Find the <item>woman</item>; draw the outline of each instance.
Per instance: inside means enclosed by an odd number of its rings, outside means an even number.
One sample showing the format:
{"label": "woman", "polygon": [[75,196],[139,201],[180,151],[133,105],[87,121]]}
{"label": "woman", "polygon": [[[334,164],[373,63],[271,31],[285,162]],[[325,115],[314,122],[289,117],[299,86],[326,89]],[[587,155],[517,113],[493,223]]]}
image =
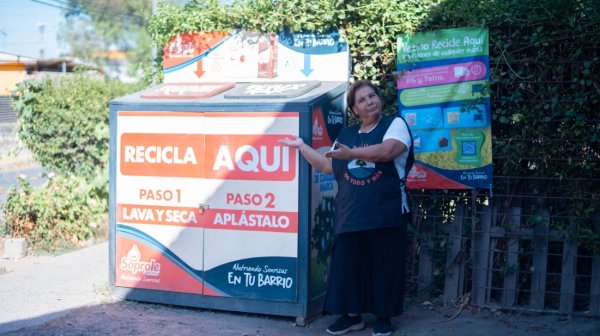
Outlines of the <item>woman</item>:
{"label": "woman", "polygon": [[373,313],[377,318],[373,326],[373,336],[391,335],[393,330],[390,318],[403,313],[406,238],[408,225],[411,219],[408,197],[404,182],[414,160],[412,148],[412,136],[404,119],[400,117],[383,117],[382,104],[378,90],[370,81],[357,81],[350,86],[346,95],[347,107],[361,119],[359,124],[342,129],[332,149],[323,155],[304,143],[301,138],[281,139],[281,143],[298,149],[311,165],[325,173],[334,173],[338,185],[332,254],[328,276],[328,286],[324,309],[326,313],[341,314],[340,318],[328,328],[327,332],[333,335],[341,335],[350,331],[363,329],[365,325],[360,313]]}

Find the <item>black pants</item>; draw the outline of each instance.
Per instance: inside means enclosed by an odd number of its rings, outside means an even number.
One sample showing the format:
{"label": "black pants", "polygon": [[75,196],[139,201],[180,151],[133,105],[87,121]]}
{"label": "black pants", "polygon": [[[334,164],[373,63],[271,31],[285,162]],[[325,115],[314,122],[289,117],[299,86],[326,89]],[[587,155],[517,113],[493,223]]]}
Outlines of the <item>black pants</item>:
{"label": "black pants", "polygon": [[331,261],[327,279],[327,294],[324,307],[324,312],[333,314],[356,313],[372,313],[379,317],[391,317],[401,315],[403,310],[407,237],[407,223],[403,225],[389,228],[369,230],[339,234],[334,238]]}

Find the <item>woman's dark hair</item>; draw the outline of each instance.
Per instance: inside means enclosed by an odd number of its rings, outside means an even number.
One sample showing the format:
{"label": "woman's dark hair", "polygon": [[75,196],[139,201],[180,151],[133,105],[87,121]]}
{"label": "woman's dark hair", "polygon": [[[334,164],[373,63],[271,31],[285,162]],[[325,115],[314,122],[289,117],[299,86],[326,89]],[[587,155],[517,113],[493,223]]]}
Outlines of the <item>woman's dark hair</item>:
{"label": "woman's dark hair", "polygon": [[346,103],[348,108],[351,109],[353,108],[355,101],[355,99],[356,91],[362,87],[367,86],[372,88],[377,95],[379,97],[380,97],[380,93],[378,88],[368,80],[358,80],[351,84],[346,93]]}

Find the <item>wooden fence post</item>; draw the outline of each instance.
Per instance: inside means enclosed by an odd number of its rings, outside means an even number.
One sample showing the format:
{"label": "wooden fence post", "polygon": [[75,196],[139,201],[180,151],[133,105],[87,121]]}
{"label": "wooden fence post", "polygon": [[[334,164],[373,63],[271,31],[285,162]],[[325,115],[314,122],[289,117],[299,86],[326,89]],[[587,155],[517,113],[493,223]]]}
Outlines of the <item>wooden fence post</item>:
{"label": "wooden fence post", "polygon": [[[594,250],[592,257],[591,289],[590,290],[590,305],[589,310],[591,316],[600,316],[600,252]],[[596,217],[595,228],[596,233],[600,233],[600,213],[598,213]]]}
{"label": "wooden fence post", "polygon": [[507,235],[507,253],[501,303],[505,307],[510,307],[514,305],[516,297],[516,287],[519,274],[519,253],[520,231],[521,211],[521,207],[511,207],[509,211],[507,224],[508,226],[506,231]]}
{"label": "wooden fence post", "polygon": [[473,246],[472,250],[473,256],[473,269],[472,300],[475,305],[484,305],[487,300],[488,286],[489,270],[488,266],[490,250],[490,240],[492,221],[492,208],[489,206],[484,206],[482,210],[479,228],[473,222],[472,234],[473,238],[472,239]]}
{"label": "wooden fence post", "polygon": [[453,222],[451,224],[448,230],[449,240],[449,248],[447,253],[444,289],[444,300],[454,300],[462,295],[462,290],[461,286],[464,275],[464,261],[462,258],[462,253],[463,241],[462,237],[464,214],[464,206],[460,203],[456,208]]}
{"label": "wooden fence post", "polygon": [[530,306],[535,309],[544,309],[545,303],[546,274],[547,270],[549,232],[549,225],[550,217],[548,209],[541,209],[541,222],[537,223],[534,229],[534,233],[532,238],[533,246],[533,266],[531,290]]}
{"label": "wooden fence post", "polygon": [[572,222],[569,229],[569,237],[564,241],[563,250],[563,256],[561,277],[560,302],[559,311],[567,313],[572,313],[574,308],[575,292],[576,267],[577,257],[577,231],[576,224]]}
{"label": "wooden fence post", "polygon": [[420,229],[422,238],[419,243],[420,247],[419,250],[419,270],[418,272],[417,297],[422,300],[426,300],[430,299],[430,292],[433,275],[433,266],[432,259],[433,241],[432,243],[433,230],[432,226],[422,222],[422,226]]}

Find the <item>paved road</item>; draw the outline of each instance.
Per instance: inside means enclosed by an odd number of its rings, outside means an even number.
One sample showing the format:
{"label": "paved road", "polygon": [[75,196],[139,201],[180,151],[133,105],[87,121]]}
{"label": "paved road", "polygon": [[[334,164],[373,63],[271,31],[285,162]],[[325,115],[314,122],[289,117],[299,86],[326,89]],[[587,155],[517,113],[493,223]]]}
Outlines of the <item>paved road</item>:
{"label": "paved road", "polygon": [[[37,325],[69,313],[70,310],[98,302],[99,297],[98,292],[108,288],[108,244],[107,242],[55,257],[42,258],[43,262],[29,263],[24,259],[20,261],[2,261],[6,268],[17,266],[17,270],[0,275],[0,333]],[[28,263],[24,265],[11,265],[11,263],[19,264],[23,262]]]}
{"label": "paved road", "polygon": [[42,168],[38,167],[29,167],[20,169],[5,171],[0,171],[0,204],[4,204],[6,197],[7,192],[10,187],[17,184],[17,177],[21,174],[25,175],[27,179],[32,186],[38,186],[42,184],[45,180],[42,176]]}

